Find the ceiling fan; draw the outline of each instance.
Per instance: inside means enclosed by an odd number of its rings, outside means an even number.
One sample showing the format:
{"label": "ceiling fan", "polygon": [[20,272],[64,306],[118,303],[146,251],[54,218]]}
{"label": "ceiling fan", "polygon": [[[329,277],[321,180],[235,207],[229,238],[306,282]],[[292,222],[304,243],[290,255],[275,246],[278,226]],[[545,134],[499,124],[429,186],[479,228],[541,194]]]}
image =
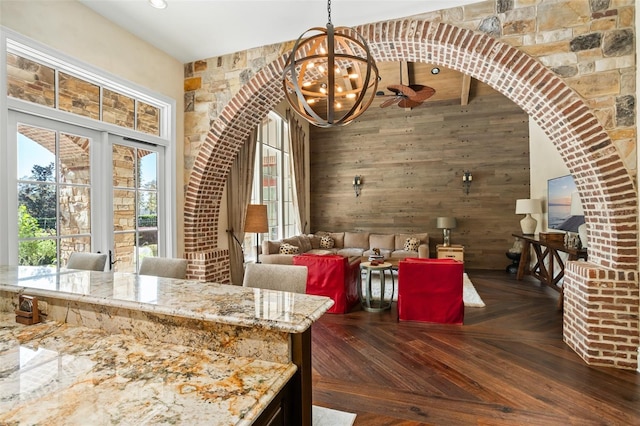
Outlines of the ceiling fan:
{"label": "ceiling fan", "polygon": [[387,96],[391,97],[380,104],[380,108],[384,108],[397,103],[398,107],[403,108],[411,108],[419,106],[426,100],[435,94],[435,89],[431,87],[417,84],[407,85],[402,85],[402,61],[400,64],[400,84],[387,86],[387,89],[395,94],[391,95],[384,95],[384,92],[377,92],[382,96]]}

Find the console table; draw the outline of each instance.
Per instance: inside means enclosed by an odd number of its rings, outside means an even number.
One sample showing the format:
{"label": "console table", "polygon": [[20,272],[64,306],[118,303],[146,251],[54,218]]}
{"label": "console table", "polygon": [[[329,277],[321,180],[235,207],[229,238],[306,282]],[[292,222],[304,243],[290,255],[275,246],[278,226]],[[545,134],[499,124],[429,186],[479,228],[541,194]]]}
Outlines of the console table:
{"label": "console table", "polygon": [[[513,236],[523,241],[523,246],[520,258],[517,275],[517,279],[521,280],[525,274],[531,275],[555,290],[560,292],[563,290],[557,285],[564,275],[564,263],[559,253],[563,252],[568,254],[568,260],[587,259],[587,250],[567,247],[562,242],[542,241],[538,235],[526,235],[519,233],[512,233]],[[531,248],[536,255],[536,261],[533,267],[530,267],[530,262]],[[548,264],[545,264],[545,260],[548,260]]]}

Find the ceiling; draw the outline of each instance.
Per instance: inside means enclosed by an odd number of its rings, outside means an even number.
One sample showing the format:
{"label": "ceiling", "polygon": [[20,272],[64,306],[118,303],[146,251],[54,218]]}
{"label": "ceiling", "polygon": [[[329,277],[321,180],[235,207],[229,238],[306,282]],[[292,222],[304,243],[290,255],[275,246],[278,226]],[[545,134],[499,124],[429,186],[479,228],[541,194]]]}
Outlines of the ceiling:
{"label": "ceiling", "polygon": [[[309,28],[326,26],[328,20],[326,0],[256,0],[167,0],[168,6],[164,9],[155,9],[145,0],[78,0],[101,15],[183,63],[219,56],[252,48],[296,39]],[[482,0],[395,0],[379,1],[357,0],[334,0],[331,5],[331,19],[334,26],[353,26],[409,16],[478,2]]]}

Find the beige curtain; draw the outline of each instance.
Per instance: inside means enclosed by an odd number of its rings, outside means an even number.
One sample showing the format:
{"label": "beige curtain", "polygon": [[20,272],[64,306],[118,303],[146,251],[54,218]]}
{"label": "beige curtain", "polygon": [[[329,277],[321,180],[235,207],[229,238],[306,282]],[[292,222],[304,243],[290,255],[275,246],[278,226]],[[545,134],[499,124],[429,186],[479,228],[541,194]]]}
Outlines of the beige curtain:
{"label": "beige curtain", "polygon": [[247,140],[238,153],[227,179],[227,206],[228,226],[227,230],[229,243],[231,283],[235,285],[242,285],[244,274],[244,256],[242,245],[244,238],[244,225],[247,207],[251,200],[252,185],[254,173],[257,133],[257,127],[249,136]]}
{"label": "beige curtain", "polygon": [[305,166],[305,155],[306,151],[305,140],[305,134],[303,128],[298,122],[294,114],[289,110],[286,111],[286,118],[288,123],[291,146],[291,163],[294,181],[294,205],[298,213],[299,219],[300,229],[303,234],[308,232],[306,219],[307,215],[306,191],[307,173]]}

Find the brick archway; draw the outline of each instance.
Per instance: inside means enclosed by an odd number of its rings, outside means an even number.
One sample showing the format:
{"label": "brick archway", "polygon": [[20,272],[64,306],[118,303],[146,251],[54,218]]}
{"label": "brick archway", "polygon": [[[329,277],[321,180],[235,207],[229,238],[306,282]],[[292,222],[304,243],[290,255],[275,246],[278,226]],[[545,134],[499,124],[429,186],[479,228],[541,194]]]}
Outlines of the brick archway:
{"label": "brick archway", "polygon": [[[584,288],[568,294],[568,312],[572,312],[572,299],[578,312],[578,304],[589,303],[589,289],[601,287],[604,280],[610,288],[625,284],[627,300],[622,302],[612,301],[614,311],[619,310],[631,317],[623,326],[626,338],[625,347],[613,344],[605,349],[593,349],[602,339],[614,342],[619,338],[617,328],[605,336],[592,336],[593,318],[598,312],[574,313],[571,319],[565,318],[565,340],[588,362],[634,368],[638,343],[637,216],[637,196],[633,181],[608,135],[584,101],[560,78],[529,55],[492,37],[448,24],[410,19],[366,25],[356,28],[368,42],[373,55],[377,61],[405,60],[445,66],[469,75],[489,85],[519,105],[545,132],[557,148],[574,177],[584,203],[585,217],[589,227],[589,264],[578,267],[569,264],[565,285]],[[190,274],[198,279],[228,281],[228,254],[217,249],[217,234],[220,200],[228,171],[238,150],[250,132],[284,97],[281,86],[281,77],[285,58],[281,57],[265,67],[240,89],[213,124],[198,155],[185,196],[185,251],[190,263]]]}

